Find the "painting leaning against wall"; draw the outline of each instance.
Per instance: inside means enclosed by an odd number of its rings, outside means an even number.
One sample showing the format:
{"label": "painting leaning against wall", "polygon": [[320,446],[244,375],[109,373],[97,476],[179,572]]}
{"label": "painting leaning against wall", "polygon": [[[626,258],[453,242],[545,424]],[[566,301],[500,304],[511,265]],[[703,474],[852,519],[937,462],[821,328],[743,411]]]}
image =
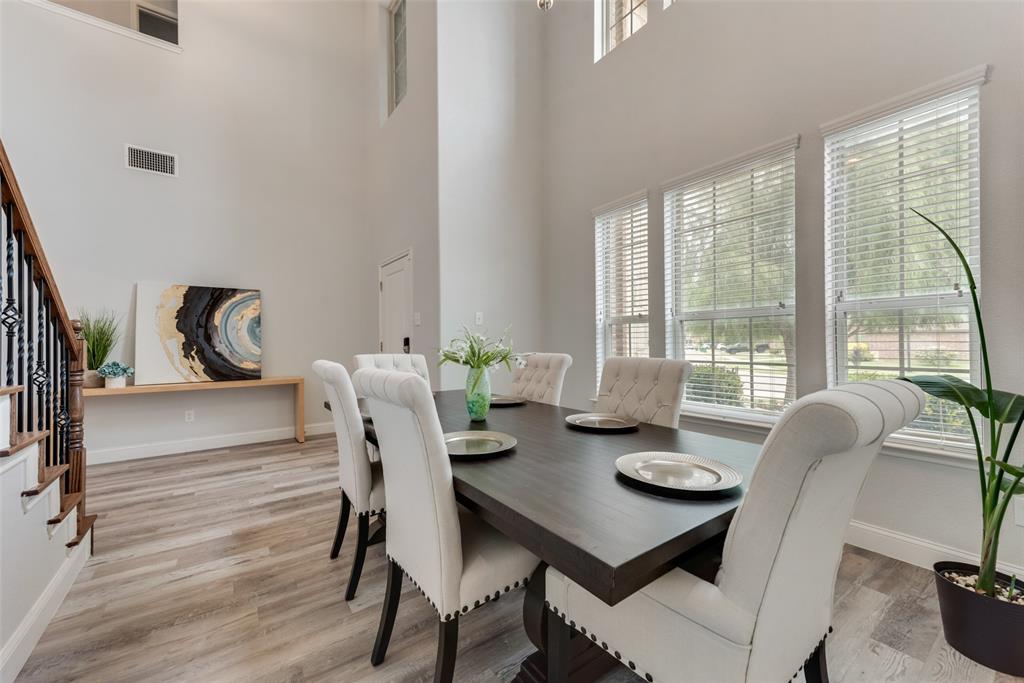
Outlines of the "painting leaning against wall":
{"label": "painting leaning against wall", "polygon": [[136,384],[152,384],[257,379],[261,378],[261,299],[260,290],[209,287],[173,284],[139,283],[137,287],[135,356]]}

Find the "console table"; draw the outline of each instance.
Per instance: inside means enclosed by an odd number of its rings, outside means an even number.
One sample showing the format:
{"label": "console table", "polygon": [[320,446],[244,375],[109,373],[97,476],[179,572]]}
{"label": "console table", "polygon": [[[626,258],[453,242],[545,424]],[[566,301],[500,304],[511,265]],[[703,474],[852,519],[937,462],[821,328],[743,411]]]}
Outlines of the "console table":
{"label": "console table", "polygon": [[274,377],[250,380],[215,381],[145,385],[135,385],[117,388],[84,388],[83,393],[86,398],[104,396],[132,396],[146,394],[161,394],[181,392],[222,390],[267,387],[289,385],[294,387],[294,439],[301,444],[305,442],[304,415],[304,378],[300,376],[288,376],[286,377]]}

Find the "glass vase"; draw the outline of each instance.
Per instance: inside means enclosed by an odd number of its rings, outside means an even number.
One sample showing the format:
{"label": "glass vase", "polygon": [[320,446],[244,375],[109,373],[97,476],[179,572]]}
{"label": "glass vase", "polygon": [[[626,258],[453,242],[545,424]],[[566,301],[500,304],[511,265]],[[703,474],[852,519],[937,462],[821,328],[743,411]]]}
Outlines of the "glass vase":
{"label": "glass vase", "polygon": [[487,368],[469,368],[466,383],[466,402],[467,410],[472,421],[485,421],[490,406],[491,394],[489,375]]}

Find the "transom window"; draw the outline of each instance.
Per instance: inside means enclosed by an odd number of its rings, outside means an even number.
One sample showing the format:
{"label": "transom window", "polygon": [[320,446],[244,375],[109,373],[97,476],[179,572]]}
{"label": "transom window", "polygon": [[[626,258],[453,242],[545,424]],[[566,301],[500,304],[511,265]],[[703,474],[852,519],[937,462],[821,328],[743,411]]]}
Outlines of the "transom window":
{"label": "transom window", "polygon": [[647,23],[647,13],[648,9],[647,0],[597,0],[596,6],[600,14],[600,49],[598,58],[609,52],[637,31]]}
{"label": "transom window", "polygon": [[[980,372],[973,315],[963,271],[951,247],[935,229],[912,212],[914,208],[944,227],[963,249],[978,278],[980,221],[979,104],[978,87],[972,87],[825,137],[827,325],[829,386],[847,382],[905,375],[947,373],[978,383]],[[930,398],[923,415],[904,431],[904,436],[961,445],[970,437],[964,410],[950,402]]]}
{"label": "transom window", "polygon": [[794,169],[795,147],[789,147],[671,187],[665,191],[666,337],[667,355],[691,361],[695,369],[685,387],[684,401],[691,406],[714,410],[737,410],[778,413],[795,397]]}
{"label": "transom window", "polygon": [[389,112],[393,112],[405,95],[407,86],[406,41],[406,0],[396,0],[389,9]]}
{"label": "transom window", "polygon": [[605,358],[612,356],[649,356],[648,262],[648,205],[645,197],[630,201],[610,210],[600,212],[595,217],[597,377],[598,385]]}

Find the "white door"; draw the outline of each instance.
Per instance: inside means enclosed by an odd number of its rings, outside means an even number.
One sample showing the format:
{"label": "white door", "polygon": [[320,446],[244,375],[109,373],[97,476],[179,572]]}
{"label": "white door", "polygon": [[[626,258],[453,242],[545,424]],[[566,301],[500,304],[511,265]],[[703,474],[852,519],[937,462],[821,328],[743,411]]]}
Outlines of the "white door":
{"label": "white door", "polygon": [[413,306],[412,267],[412,255],[407,252],[384,263],[379,268],[379,291],[380,351],[387,353],[409,353],[411,349]]}

